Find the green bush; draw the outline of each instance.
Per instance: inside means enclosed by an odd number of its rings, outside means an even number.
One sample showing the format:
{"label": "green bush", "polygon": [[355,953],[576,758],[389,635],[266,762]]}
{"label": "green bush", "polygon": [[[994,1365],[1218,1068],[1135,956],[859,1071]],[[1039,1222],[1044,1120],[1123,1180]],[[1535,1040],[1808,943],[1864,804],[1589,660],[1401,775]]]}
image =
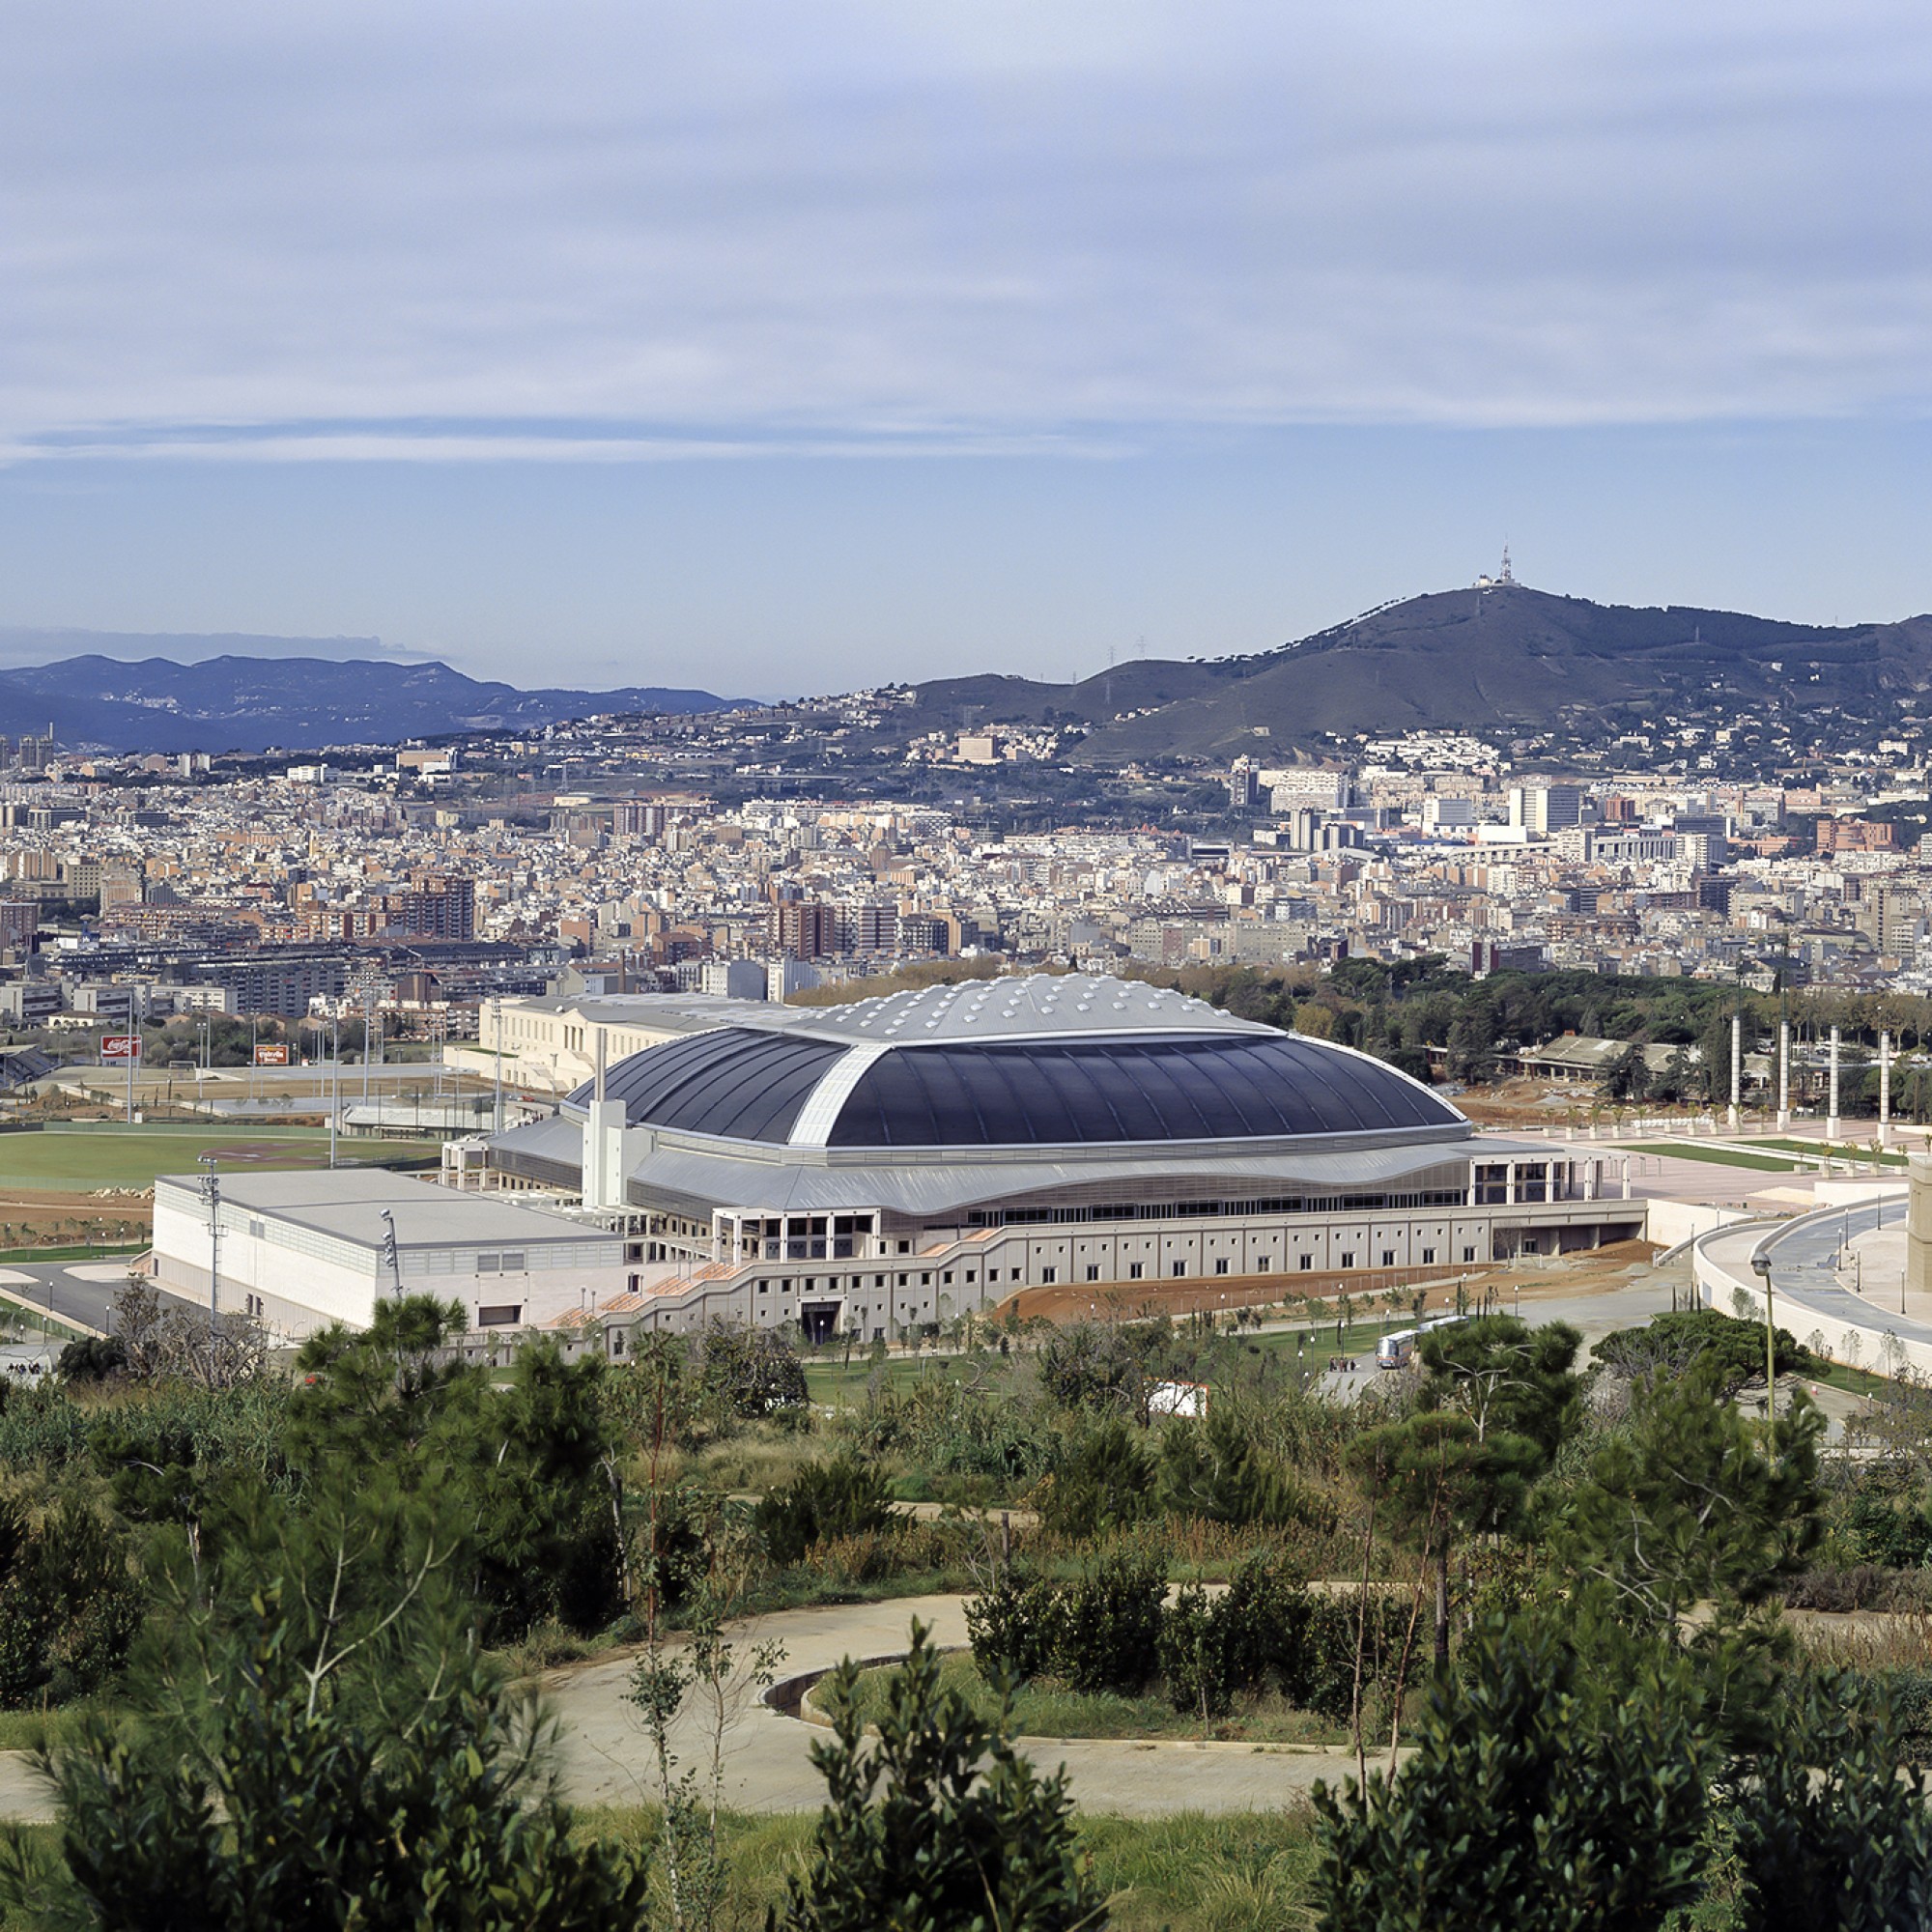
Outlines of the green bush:
{"label": "green bush", "polygon": [[1303,1517],[1305,1504],[1292,1473],[1264,1451],[1248,1417],[1233,1405],[1213,1406],[1204,1423],[1183,1419],[1171,1423],[1163,1438],[1158,1482],[1158,1500],[1167,1513],[1238,1525],[1283,1526]]}
{"label": "green bush", "polygon": [[1091,1540],[1111,1529],[1145,1520],[1155,1508],[1153,1461],[1140,1439],[1140,1433],[1118,1419],[1109,1419],[1083,1436],[1038,1492],[1041,1520],[1050,1531],[1074,1539]]}
{"label": "green bush", "polygon": [[1005,1723],[982,1725],[955,1691],[941,1690],[939,1658],[916,1622],[910,1654],[894,1681],[875,1745],[867,1745],[858,1712],[857,1666],[848,1661],[834,1676],[829,1704],[837,1741],[812,1744],[811,1758],[829,1786],[807,1868],[789,1879],[785,1906],[767,1922],[777,1932],[987,1932],[992,1926],[1037,1932],[1105,1932],[1108,1903],[1080,1858],[1064,1771],[1043,1780],[1013,1747]]}
{"label": "green bush", "polygon": [[99,1382],[124,1368],[128,1360],[126,1346],[116,1337],[97,1337],[78,1338],[64,1345],[57,1362],[57,1373],[65,1381]]}
{"label": "green bush", "polygon": [[129,1565],[126,1542],[90,1509],[78,1502],[59,1501],[36,1521],[16,1498],[0,1499],[0,1704],[15,1706],[43,1697],[57,1702],[95,1691],[120,1667],[143,1617],[143,1591]]}
{"label": "green bush", "polygon": [[967,1622],[976,1662],[990,1681],[1008,1675],[1018,1680],[1054,1676],[1082,1692],[1140,1690],[1158,1667],[1165,1566],[1153,1559],[1113,1555],[1094,1563],[1077,1580],[1062,1583],[1025,1577],[1009,1569],[992,1589],[967,1605]]}
{"label": "green bush", "polygon": [[1360,1651],[1363,1691],[1392,1688],[1409,1628],[1410,1605],[1379,1594],[1368,1598],[1309,1593],[1274,1559],[1257,1556],[1237,1569],[1227,1590],[1213,1599],[1197,1586],[1182,1590],[1161,1621],[1159,1668],[1175,1709],[1209,1718],[1226,1715],[1236,1697],[1277,1690],[1288,1702],[1336,1722],[1348,1721],[1354,1708],[1356,1661]]}
{"label": "green bush", "polygon": [[1847,1513],[1846,1531],[1861,1562],[1889,1569],[1920,1568],[1932,1560],[1932,1520],[1909,1499],[1900,1504],[1867,1492],[1856,1497]]}
{"label": "green bush", "polygon": [[1465,1652],[1462,1672],[1436,1677],[1415,1736],[1416,1755],[1396,1779],[1372,1773],[1365,1790],[1351,1780],[1341,1798],[1320,1784],[1314,1792],[1321,1852],[1317,1925],[1325,1932],[1652,1932],[1702,1892],[1713,1752],[1672,1679],[1648,1669],[1635,1683],[1596,1681],[1560,1638],[1525,1626],[1492,1626]]}
{"label": "green bush", "polygon": [[804,1368],[794,1349],[777,1332],[714,1321],[704,1331],[699,1344],[698,1382],[703,1393],[721,1412],[737,1419],[752,1419],[806,1407],[808,1397]]}
{"label": "green bush", "polygon": [[991,1681],[1007,1676],[1022,1681],[1052,1674],[1059,1651],[1064,1601],[1060,1586],[1047,1579],[1030,1577],[1009,1565],[991,1589],[966,1604],[966,1621],[974,1658],[983,1676]]}
{"label": "green bush", "polygon": [[1078,1691],[1137,1691],[1156,1670],[1165,1583],[1164,1565],[1152,1560],[1119,1556],[1102,1558],[1065,1590],[1055,1671]]}
{"label": "green bush", "polygon": [[791,1482],[766,1495],[755,1509],[754,1523],[772,1562],[781,1565],[799,1564],[813,1545],[823,1540],[890,1532],[903,1520],[891,1509],[890,1484],[875,1470],[843,1456],[827,1463],[812,1463],[801,1468]]}
{"label": "green bush", "polygon": [[1846,1932],[1881,1932],[1932,1925],[1932,1824],[1920,1790],[1898,1776],[1905,1749],[1896,1706],[1851,1674],[1830,1674],[1808,1680],[1799,1694],[1779,1701],[1772,1747],[1743,1761],[1731,1785],[1731,1843],[1745,1879],[1742,1919],[1747,1932],[1784,1932],[1784,1928],[1834,1927]]}

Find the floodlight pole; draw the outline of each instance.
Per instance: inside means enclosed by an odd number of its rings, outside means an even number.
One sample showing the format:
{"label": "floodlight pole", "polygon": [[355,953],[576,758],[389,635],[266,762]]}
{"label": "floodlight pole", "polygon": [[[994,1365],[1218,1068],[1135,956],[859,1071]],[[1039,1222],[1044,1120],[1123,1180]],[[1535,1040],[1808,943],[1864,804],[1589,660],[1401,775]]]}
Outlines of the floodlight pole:
{"label": "floodlight pole", "polygon": [[210,1367],[211,1388],[215,1381],[217,1361],[218,1253],[221,1235],[219,1180],[213,1153],[203,1153],[196,1158],[203,1171],[201,1192],[208,1208],[210,1240]]}
{"label": "floodlight pole", "polygon": [[395,1227],[391,1210],[385,1208],[381,1210],[381,1217],[385,1229],[382,1254],[390,1271],[393,1293],[399,1300],[402,1294],[399,1255]]}
{"label": "floodlight pole", "polygon": [[492,999],[495,1080],[493,1117],[493,1132],[497,1135],[503,1133],[502,1047],[502,1002],[499,994]]}

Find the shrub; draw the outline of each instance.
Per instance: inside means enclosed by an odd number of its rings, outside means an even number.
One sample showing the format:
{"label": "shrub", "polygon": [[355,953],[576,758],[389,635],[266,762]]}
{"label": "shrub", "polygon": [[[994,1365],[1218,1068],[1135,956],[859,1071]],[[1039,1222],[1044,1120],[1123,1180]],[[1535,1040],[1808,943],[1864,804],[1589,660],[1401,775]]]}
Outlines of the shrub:
{"label": "shrub", "polygon": [[1893,1569],[1919,1568],[1932,1559],[1932,1521],[1918,1509],[1900,1508],[1875,1494],[1860,1494],[1849,1509],[1846,1529],[1862,1564]]}
{"label": "shrub", "polygon": [[142,1592],[128,1565],[125,1545],[94,1512],[79,1503],[59,1502],[35,1522],[16,1499],[0,1500],[0,1704],[17,1705],[43,1695],[56,1702],[97,1690],[121,1664],[142,1619]]}
{"label": "shrub", "polygon": [[1160,1668],[1175,1708],[1208,1718],[1225,1715],[1236,1696],[1277,1690],[1289,1702],[1334,1722],[1348,1721],[1353,1708],[1358,1643],[1361,1654],[1363,1693],[1392,1686],[1411,1617],[1409,1605],[1389,1597],[1318,1594],[1303,1589],[1275,1558],[1253,1557],[1236,1571],[1227,1591],[1212,1600],[1198,1587],[1183,1590],[1162,1619]]}
{"label": "shrub", "polygon": [[1087,1435],[1037,1493],[1042,1520],[1054,1533],[1089,1540],[1110,1529],[1142,1520],[1154,1510],[1153,1463],[1135,1431],[1117,1419],[1110,1419]]}
{"label": "shrub", "polygon": [[1105,1932],[1107,1901],[1080,1861],[1064,1771],[1043,1780],[1014,1749],[1004,1719],[990,1727],[979,1723],[956,1692],[940,1689],[940,1660],[916,1622],[911,1651],[892,1685],[876,1746],[867,1746],[858,1713],[857,1667],[848,1661],[833,1678],[830,1702],[836,1741],[811,1746],[812,1760],[829,1786],[807,1868],[789,1879],[784,1906],[767,1923],[782,1932],[869,1932],[892,1925],[930,1932],[971,1932],[990,1926],[1028,1928],[1028,1932]]}
{"label": "shrub", "polygon": [[1231,1627],[1219,1601],[1209,1600],[1200,1584],[1183,1588],[1162,1617],[1158,1656],[1161,1675],[1177,1711],[1196,1713],[1203,1720],[1226,1715],[1232,1704],[1237,1675],[1230,1654]]}
{"label": "shrub", "polygon": [[1080,1691],[1138,1691],[1156,1671],[1160,1650],[1165,1566],[1155,1558],[1114,1555],[1095,1562],[1075,1581],[1065,1583],[1027,1577],[1009,1568],[991,1589],[968,1604],[966,1615],[976,1662],[986,1677],[1057,1677]]}
{"label": "shrub", "polygon": [[1212,1408],[1205,1422],[1179,1420],[1170,1425],[1162,1443],[1158,1490],[1161,1506],[1171,1514],[1199,1517],[1233,1524],[1285,1525],[1302,1515],[1302,1500],[1291,1474],[1263,1451],[1247,1419],[1232,1405]]}
{"label": "shrub", "polygon": [[1384,1928],[1455,1927],[1458,1932],[1574,1932],[1602,1925],[1644,1932],[1695,1901],[1703,1886],[1702,1846],[1714,1763],[1682,1700],[1650,1672],[1634,1684],[1593,1683],[1572,1649],[1547,1633],[1494,1626],[1468,1649],[1463,1674],[1437,1677],[1416,1735],[1416,1755],[1396,1780],[1378,1772],[1338,1798],[1321,1784],[1314,1792],[1321,1852],[1318,1922],[1324,1932],[1384,1932]]}
{"label": "shrub", "polygon": [[966,1619],[975,1661],[988,1680],[1005,1675],[1023,1680],[1049,1674],[1055,1667],[1064,1605],[1060,1587],[1045,1578],[1030,1578],[1009,1565],[991,1589],[966,1604]]}
{"label": "shrub", "polygon": [[1896,1580],[1891,1572],[1867,1562],[1844,1568],[1819,1567],[1806,1570],[1784,1586],[1783,1599],[1788,1608],[1839,1613],[1884,1606],[1891,1602]]}
{"label": "shrub", "polygon": [[1897,1775],[1903,1747],[1894,1708],[1855,1676],[1833,1673],[1807,1681],[1801,1695],[1781,1701],[1772,1748],[1747,1761],[1732,1789],[1733,1845],[1746,1880],[1742,1923],[1751,1932],[1772,1932],[1784,1926],[1921,1927],[1932,1921],[1932,1826],[1919,1789]]}
{"label": "shrub", "polygon": [[755,1511],[754,1523],[772,1561],[781,1565],[798,1564],[814,1544],[838,1538],[889,1533],[901,1521],[892,1510],[889,1486],[879,1473],[844,1456],[828,1463],[806,1464],[789,1483],[765,1496]]}
{"label": "shrub", "polygon": [[1152,1560],[1116,1556],[1102,1559],[1065,1591],[1055,1671],[1079,1691],[1134,1691],[1142,1688],[1156,1669],[1165,1586],[1164,1566]]}
{"label": "shrub", "polygon": [[704,1393],[728,1414],[739,1419],[756,1418],[788,1408],[803,1408],[808,1399],[803,1366],[795,1350],[781,1336],[771,1330],[741,1327],[716,1320],[705,1329],[700,1344],[699,1383]]}
{"label": "shrub", "polygon": [[124,1369],[127,1362],[127,1351],[124,1344],[115,1337],[86,1337],[70,1342],[63,1348],[57,1362],[57,1374],[68,1381],[98,1382]]}

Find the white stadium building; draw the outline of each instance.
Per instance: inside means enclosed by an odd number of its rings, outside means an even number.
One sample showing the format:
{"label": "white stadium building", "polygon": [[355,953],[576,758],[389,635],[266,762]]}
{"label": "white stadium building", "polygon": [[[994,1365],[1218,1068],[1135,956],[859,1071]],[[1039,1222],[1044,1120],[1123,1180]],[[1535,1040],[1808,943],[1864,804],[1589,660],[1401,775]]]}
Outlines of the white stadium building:
{"label": "white stadium building", "polygon": [[[1246,1021],[1168,989],[1105,978],[1041,977],[972,981],[815,1010],[719,1001],[719,1022],[631,1053],[565,1098],[554,1116],[497,1135],[484,1150],[484,1192],[324,1176],[256,1176],[230,1188],[249,1230],[218,1258],[223,1277],[296,1333],[301,1309],[351,1319],[397,1285],[459,1295],[480,1326],[573,1324],[593,1314],[613,1336],[638,1326],[693,1329],[713,1317],[888,1340],[995,1305],[1022,1288],[1079,1287],[1119,1305],[1162,1287],[1225,1287],[1232,1301],[1349,1284],[1351,1277],[1468,1267],[1521,1253],[1555,1254],[1642,1234],[1645,1205],[1605,1181],[1613,1162],[1570,1146],[1483,1137],[1449,1101],[1387,1064],[1330,1042]],[[208,1259],[207,1214],[186,1180],[157,1189],[156,1258],[163,1284],[188,1293]],[[358,1245],[354,1293],[319,1291],[317,1242]],[[385,1208],[396,1249],[384,1274]]]}

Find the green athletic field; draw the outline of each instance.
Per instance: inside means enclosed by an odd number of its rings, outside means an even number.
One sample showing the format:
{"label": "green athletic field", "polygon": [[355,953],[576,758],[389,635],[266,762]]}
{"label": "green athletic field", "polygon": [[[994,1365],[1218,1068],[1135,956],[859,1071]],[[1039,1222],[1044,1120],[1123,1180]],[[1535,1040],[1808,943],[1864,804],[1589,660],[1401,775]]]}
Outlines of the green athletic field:
{"label": "green athletic field", "polygon": [[[0,1190],[84,1192],[106,1187],[148,1188],[157,1174],[194,1172],[199,1154],[213,1152],[221,1171],[236,1172],[318,1168],[327,1165],[327,1130],[236,1125],[225,1127],[129,1127],[105,1123],[0,1134]],[[385,1164],[435,1157],[435,1143],[342,1137],[337,1144],[340,1165]]]}

